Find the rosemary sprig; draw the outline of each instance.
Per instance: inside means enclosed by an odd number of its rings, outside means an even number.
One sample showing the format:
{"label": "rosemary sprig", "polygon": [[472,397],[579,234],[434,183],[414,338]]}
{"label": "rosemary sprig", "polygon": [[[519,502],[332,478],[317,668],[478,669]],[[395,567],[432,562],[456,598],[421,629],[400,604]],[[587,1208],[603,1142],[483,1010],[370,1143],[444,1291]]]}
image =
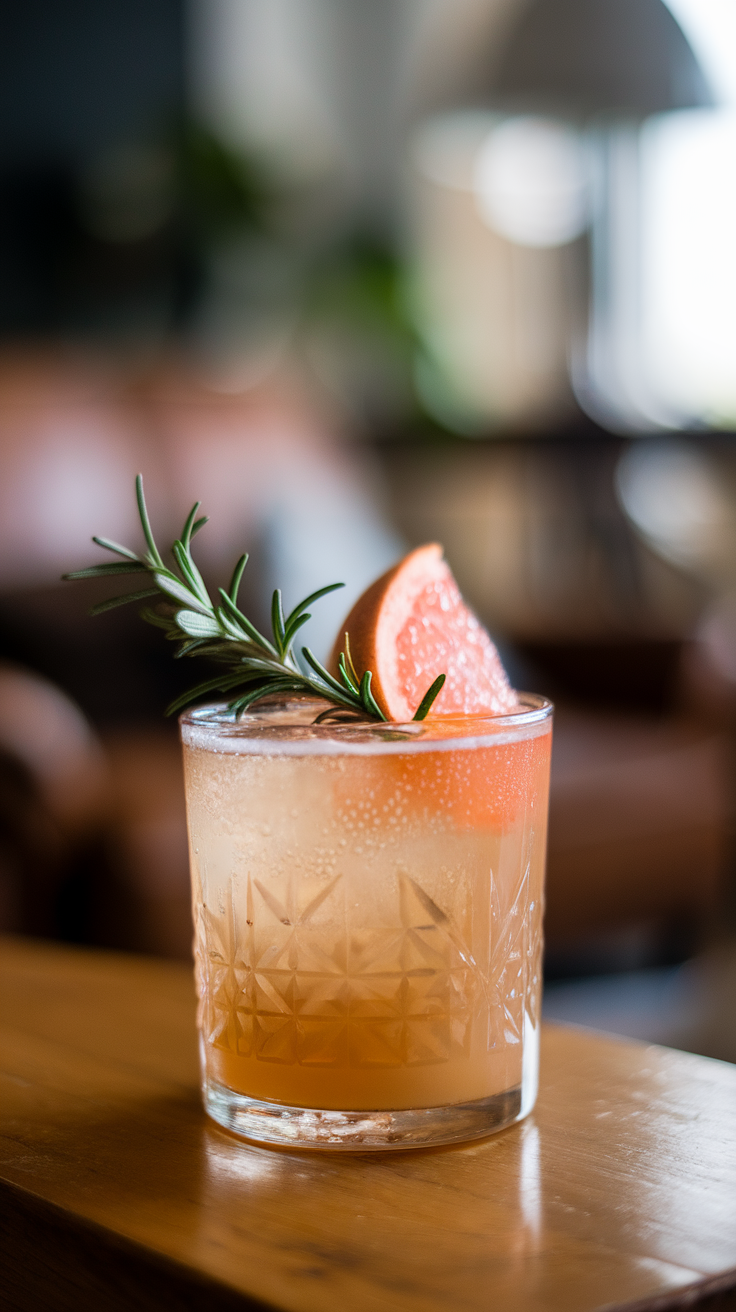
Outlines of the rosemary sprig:
{"label": "rosemary sprig", "polygon": [[[142,555],[108,539],[95,536],[92,541],[122,559],[65,574],[64,579],[74,580],[130,574],[148,575],[149,587],[113,597],[92,607],[91,615],[99,614],[122,605],[155,597],[167,604],[161,609],[143,608],[141,618],[163,630],[168,639],[178,644],[174,657],[205,656],[224,667],[217,675],[195,686],[170,704],[165,713],[171,715],[214,691],[231,695],[227,708],[237,717],[263,697],[274,693],[315,694],[333,704],[316,719],[333,717],[387,720],[371,693],[372,672],[366,670],[360,677],[353,664],[347,633],[336,679],[317,659],[307,646],[300,650],[308,671],[298,665],[292,645],[300,629],[311,617],[307,607],[345,584],[335,582],[309,595],[285,617],[280,589],[274,591],[271,610],[272,638],[265,637],[238,607],[238,592],[248,557],[244,553],[236,564],[228,590],[219,587],[219,600],[213,603],[191,553],[191,541],[208,520],[198,516],[201,503],[197,502],[189,513],[180,536],[172,545],[173,569],[165,564],[156,544],[148,516],[141,474],[136,477],[137,505],[147,549]],[[424,720],[446,677],[440,674],[422,700],[413,719]]]}

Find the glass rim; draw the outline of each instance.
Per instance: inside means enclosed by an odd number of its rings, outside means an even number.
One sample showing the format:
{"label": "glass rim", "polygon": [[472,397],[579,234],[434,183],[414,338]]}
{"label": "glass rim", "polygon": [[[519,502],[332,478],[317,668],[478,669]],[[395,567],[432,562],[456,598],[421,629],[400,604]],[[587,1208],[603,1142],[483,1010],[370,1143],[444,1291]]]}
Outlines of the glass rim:
{"label": "glass rim", "polygon": [[[225,703],[208,704],[188,709],[179,716],[180,735],[183,745],[223,755],[244,756],[256,755],[285,756],[401,755],[407,753],[469,750],[518,742],[550,731],[554,707],[550,700],[538,694],[519,692],[520,710],[501,715],[436,716],[420,722],[363,722],[290,725],[268,724],[262,718],[265,710],[248,712],[237,721],[227,712]],[[447,733],[455,725],[464,732]],[[321,705],[316,697],[313,705]]]}

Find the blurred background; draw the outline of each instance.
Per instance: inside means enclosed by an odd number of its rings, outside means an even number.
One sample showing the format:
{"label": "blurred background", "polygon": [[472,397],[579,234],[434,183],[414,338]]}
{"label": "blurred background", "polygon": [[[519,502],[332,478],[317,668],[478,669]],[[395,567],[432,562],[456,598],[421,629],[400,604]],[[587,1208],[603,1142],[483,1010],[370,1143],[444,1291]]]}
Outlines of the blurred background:
{"label": "blurred background", "polygon": [[132,477],[140,468],[161,540],[171,540],[195,498],[212,520],[196,543],[207,581],[220,581],[244,548],[252,554],[243,586],[253,619],[265,618],[271,588],[281,584],[288,604],[338,575],[348,588],[321,602],[308,639],[323,654],[352,600],[409,546],[440,539],[464,593],[498,641],[514,684],[553,696],[558,706],[550,827],[545,1008],[548,1014],[736,1061],[736,770],[736,8],[731,0],[75,0],[0,1],[0,926],[6,930],[185,958],[190,952],[187,856],[178,743],[162,708],[192,678],[129,607],[90,620],[99,584],[62,585],[60,573],[95,561],[92,532],[138,544]]}

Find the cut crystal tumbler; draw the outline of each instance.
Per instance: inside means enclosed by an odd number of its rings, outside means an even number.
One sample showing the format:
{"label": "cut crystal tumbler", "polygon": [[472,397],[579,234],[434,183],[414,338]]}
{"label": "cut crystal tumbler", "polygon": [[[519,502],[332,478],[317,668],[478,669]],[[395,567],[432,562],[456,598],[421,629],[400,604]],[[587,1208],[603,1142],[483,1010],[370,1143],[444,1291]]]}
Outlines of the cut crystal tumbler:
{"label": "cut crystal tumbler", "polygon": [[508,1125],[530,1112],[537,1088],[544,863],[551,735],[551,705],[542,699],[521,694],[518,712],[502,717],[443,717],[406,725],[354,722],[313,724],[325,703],[304,701],[264,703],[236,722],[221,708],[199,708],[181,717],[190,841],[204,1105],[210,1116],[230,1130],[262,1143],[364,1150],[423,1146],[479,1137]]}

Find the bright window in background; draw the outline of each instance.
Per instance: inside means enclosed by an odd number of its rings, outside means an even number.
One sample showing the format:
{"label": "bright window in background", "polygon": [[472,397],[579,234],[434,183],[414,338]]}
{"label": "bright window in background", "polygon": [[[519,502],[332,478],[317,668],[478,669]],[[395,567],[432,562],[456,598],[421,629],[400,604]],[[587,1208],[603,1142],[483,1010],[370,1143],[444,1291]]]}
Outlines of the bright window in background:
{"label": "bright window in background", "polygon": [[691,43],[722,107],[715,110],[686,112],[652,119],[644,127],[642,145],[643,224],[642,275],[642,343],[651,387],[685,424],[692,420],[723,427],[736,426],[736,0],[666,0]]}

